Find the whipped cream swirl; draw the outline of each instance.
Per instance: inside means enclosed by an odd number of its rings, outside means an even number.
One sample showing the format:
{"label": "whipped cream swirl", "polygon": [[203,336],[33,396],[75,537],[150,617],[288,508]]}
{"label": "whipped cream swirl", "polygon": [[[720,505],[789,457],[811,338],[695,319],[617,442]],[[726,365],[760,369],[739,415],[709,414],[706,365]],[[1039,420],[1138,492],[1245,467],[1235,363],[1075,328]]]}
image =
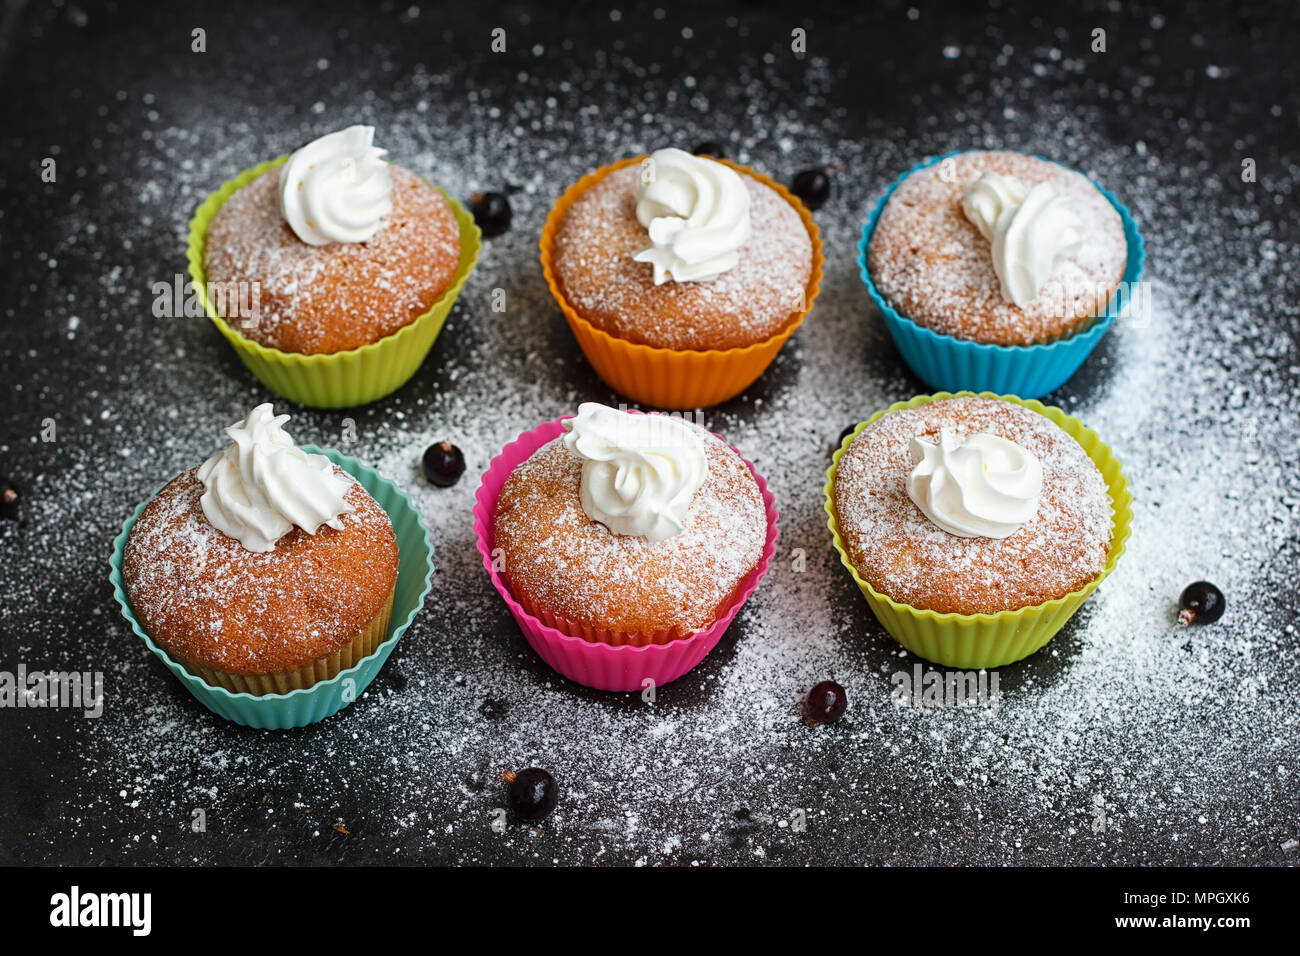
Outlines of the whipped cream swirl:
{"label": "whipped cream swirl", "polygon": [[1042,490],[1043,472],[1034,453],[1008,440],[986,433],[960,437],[945,427],[937,443],[918,437],[909,443],[913,468],[907,482],[907,494],[933,524],[955,536],[1001,538],[1011,535],[1036,514]]}
{"label": "whipped cream swirl", "polygon": [[656,286],[670,280],[677,282],[710,280],[734,267],[739,261],[738,252],[751,236],[750,194],[739,174],[721,163],[672,148],[656,150],[643,165],[635,187],[637,220],[648,229],[650,245],[634,254],[635,261],[652,263]]}
{"label": "whipped cream swirl", "polygon": [[320,137],[293,153],[280,170],[280,199],[283,218],[302,241],[316,247],[335,242],[365,242],[374,236],[392,210],[391,194],[392,184],[388,165],[382,158],[387,151],[372,146],[374,127],[357,125]]}
{"label": "whipped cream swirl", "polygon": [[352,482],[335,472],[333,463],[323,455],[306,453],[296,447],[282,427],[289,415],[275,416],[269,403],[255,407],[244,420],[224,430],[234,443],[208,458],[197,472],[206,490],[199,501],[209,522],[225,534],[236,539],[249,551],[266,552],[273,550],[276,541],[296,525],[312,535],[323,525],[342,530],[341,515],[356,511],[344,498]]}
{"label": "whipped cream swirl", "polygon": [[707,478],[708,466],[702,438],[678,418],[660,415],[636,415],[594,403],[580,404],[577,417],[565,421],[564,443],[570,452],[582,459],[580,498],[584,513],[616,534],[643,536],[652,541],[661,541],[681,531],[694,494]]}
{"label": "whipped cream swirl", "polygon": [[961,205],[964,214],[991,243],[994,270],[1000,281],[1003,298],[1023,309],[1029,305],[1063,262],[1078,256],[1082,245],[1082,224],[1067,201],[1050,183],[1040,183],[1028,189],[1016,179],[991,172],[986,172],[965,186]]}

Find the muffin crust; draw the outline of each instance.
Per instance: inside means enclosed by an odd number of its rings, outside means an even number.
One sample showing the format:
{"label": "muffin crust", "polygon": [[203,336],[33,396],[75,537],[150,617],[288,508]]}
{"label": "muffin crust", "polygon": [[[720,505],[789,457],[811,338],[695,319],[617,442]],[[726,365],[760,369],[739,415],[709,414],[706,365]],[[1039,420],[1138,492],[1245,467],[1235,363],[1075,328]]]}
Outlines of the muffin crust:
{"label": "muffin crust", "polygon": [[267,675],[293,671],[332,654],[353,640],[390,602],[398,570],[398,547],[388,515],[355,480],[336,467],[335,471],[353,482],[345,498],[357,511],[342,516],[342,531],[323,526],[312,536],[295,526],[266,553],[251,552],[209,523],[199,502],[205,488],[192,468],[171,481],[148,504],[133,527],[124,552],[123,575],[130,603],[145,632],[173,658],[185,664],[236,675]]}
{"label": "muffin crust", "polygon": [[551,614],[575,626],[640,636],[677,637],[708,628],[761,558],[767,534],[766,510],[756,483],[741,457],[716,438],[694,424],[703,439],[710,473],[690,504],[684,530],[657,543],[638,536],[617,536],[585,514],[580,503],[581,459],[568,451],[561,437],[550,441],[517,467],[501,490],[494,522],[494,545],[503,552],[505,578],[517,600],[535,613]]}
{"label": "muffin crust", "polygon": [[654,285],[652,265],[631,258],[648,244],[646,230],[636,218],[635,184],[640,166],[631,165],[607,174],[572,203],[556,231],[553,264],[557,285],[568,302],[586,321],[620,339],[662,348],[706,350],[744,347],[774,336],[802,312],[812,268],[812,242],[798,212],[776,191],[743,172],[739,173],[751,196],[751,239],[740,249],[738,265],[711,280]]}
{"label": "muffin crust", "polygon": [[[309,354],[330,353],[358,348],[391,335],[429,309],[451,285],[460,257],[459,225],[443,195],[410,171],[391,165],[393,210],[374,237],[366,242],[312,246],[301,241],[280,216],[278,182],[280,167],[273,167],[229,197],[210,224],[205,241],[204,268],[208,283],[257,283],[258,304],[251,318],[230,317],[227,322],[248,338],[281,351]],[[236,285],[230,300],[240,301]]]}
{"label": "muffin crust", "polygon": [[[1112,504],[1103,477],[1078,443],[1045,416],[1008,402],[967,395],[890,413],[860,433],[841,457],[833,490],[834,506],[845,549],[860,576],[894,601],[943,613],[992,614],[1054,600],[1087,584],[1103,571],[1112,536]],[[956,537],[933,524],[908,496],[905,483],[912,468],[908,442],[916,435],[936,439],[944,426],[965,434],[987,432],[1019,444],[1037,456],[1043,468],[1042,494],[1036,516],[1004,539]]]}
{"label": "muffin crust", "polygon": [[[899,185],[881,213],[868,248],[868,269],[880,293],[902,316],[942,334],[983,343],[1009,346],[1046,343],[1080,331],[1105,312],[1126,268],[1127,246],[1121,218],[1113,206],[1085,176],[1061,166],[1014,152],[976,152],[959,155],[914,172]],[[1003,299],[989,243],[960,209],[964,186],[986,171],[1018,178],[1027,187],[1048,181],[1066,196],[1083,225],[1083,245],[1078,258],[1062,265],[1025,310]]]}

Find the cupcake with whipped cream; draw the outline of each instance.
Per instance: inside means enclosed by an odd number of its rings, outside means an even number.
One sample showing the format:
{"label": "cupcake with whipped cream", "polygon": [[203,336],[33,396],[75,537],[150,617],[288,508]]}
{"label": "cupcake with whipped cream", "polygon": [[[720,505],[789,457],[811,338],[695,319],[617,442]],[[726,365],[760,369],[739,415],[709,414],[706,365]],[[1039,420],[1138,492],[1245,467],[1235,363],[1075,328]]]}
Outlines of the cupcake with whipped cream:
{"label": "cupcake with whipped cream", "polygon": [[1049,419],[1023,407],[994,399],[969,396],[935,402],[885,416],[856,435],[839,461],[834,497],[841,537],[857,572],[879,591],[900,602],[942,613],[990,614],[1045,602],[1086,585],[1103,570],[1112,535],[1111,503],[1101,473],[1076,442]]}
{"label": "cupcake with whipped cream", "polygon": [[761,563],[770,529],[764,499],[750,467],[730,446],[694,422],[672,416],[636,414],[586,402],[563,425],[563,433],[543,443],[512,470],[495,503],[492,534],[502,576],[515,599],[530,614],[566,634],[615,645],[665,644],[708,629],[733,607],[742,584]]}
{"label": "cupcake with whipped cream", "polygon": [[212,686],[255,695],[283,694],[327,680],[372,654],[388,637],[399,563],[398,547],[389,515],[355,478],[323,456],[298,449],[282,426],[288,419],[263,403],[226,431],[231,443],[167,483],[144,508],[132,526],[122,557],[122,579],[130,608],[143,631],[169,657]]}
{"label": "cupcake with whipped cream", "polygon": [[1094,434],[1059,410],[1009,397],[943,393],[897,404],[858,427],[837,452],[826,485],[827,510],[837,549],[885,627],[908,648],[939,663],[970,667],[995,666],[1026,656],[1048,640],[1115,564],[1128,534],[1129,498],[1119,464]]}
{"label": "cupcake with whipped cream", "polygon": [[868,224],[861,247],[862,274],[906,360],[920,376],[938,388],[1000,391],[1032,397],[1058,387],[1075,371],[1134,291],[1142,266],[1141,239],[1125,209],[1084,175],[1044,159],[1007,151],[969,151],[922,164],[900,180],[882,200]]}
{"label": "cupcake with whipped cream", "polygon": [[822,260],[819,234],[806,208],[783,187],[752,169],[668,147],[597,170],[572,186],[554,206],[541,243],[544,272],[555,296],[589,360],[608,385],[638,401],[663,407],[686,408],[714,404],[740,393],[761,374],[810,309],[820,281]]}
{"label": "cupcake with whipped cream", "polygon": [[211,316],[251,369],[272,389],[296,401],[321,406],[360,404],[392,391],[412,375],[436,337],[476,258],[480,233],[467,212],[437,188],[406,169],[385,160],[386,151],[374,144],[374,127],[352,126],[315,139],[289,156],[260,165],[224,185],[199,208],[190,229],[190,271]]}

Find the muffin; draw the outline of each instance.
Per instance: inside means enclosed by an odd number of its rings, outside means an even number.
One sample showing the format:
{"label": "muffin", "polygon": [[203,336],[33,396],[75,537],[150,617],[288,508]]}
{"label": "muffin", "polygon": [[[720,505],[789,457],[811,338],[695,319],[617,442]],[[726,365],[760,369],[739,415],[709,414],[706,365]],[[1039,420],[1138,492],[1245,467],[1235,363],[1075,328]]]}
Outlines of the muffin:
{"label": "muffin", "polygon": [[1121,214],[1087,177],[1054,163],[1013,152],[973,151],[954,155],[916,169],[899,183],[880,212],[866,249],[869,275],[885,302],[902,316],[937,333],[980,344],[1022,346],[1049,343],[1074,335],[1102,316],[1125,275],[1129,249]]}
{"label": "muffin", "polygon": [[270,348],[309,355],[357,349],[397,332],[433,306],[450,287],[461,256],[460,228],[444,194],[411,172],[382,160],[385,151],[372,146],[373,127],[355,126],[319,138],[241,187],[223,203],[208,228],[202,262],[207,279],[216,290],[232,290],[226,301],[237,301],[241,289],[257,290],[245,312],[231,321],[245,336]]}
{"label": "muffin", "polygon": [[663,148],[646,157],[625,160],[590,174],[565,193],[552,211],[542,238],[542,262],[549,284],[589,360],[611,387],[639,401],[675,409],[716,403],[741,392],[760,375],[810,309],[821,278],[821,238],[806,208],[784,188],[743,166]]}
{"label": "muffin", "polygon": [[676,417],[634,414],[587,402],[564,424],[565,432],[541,445],[513,469],[496,500],[492,537],[508,589],[527,612],[563,632],[616,645],[662,644],[705,630],[730,609],[742,584],[760,563],[769,534],[765,501],[746,462],[723,442],[696,424]]}
{"label": "muffin", "polygon": [[355,479],[324,456],[298,450],[282,427],[287,418],[264,403],[227,431],[233,443],[170,481],[142,510],[126,541],[122,563],[123,586],[137,622],[154,643],[175,661],[211,685],[255,695],[281,694],[327,680],[369,655],[387,638],[398,570],[398,547],[388,514]]}
{"label": "muffin", "polygon": [[1015,403],[978,396],[961,396],[892,411],[859,431],[838,459],[831,492],[838,531],[848,562],[865,583],[897,603],[942,614],[995,615],[1060,599],[1089,585],[1105,571],[1114,533],[1113,502],[1100,470],[1078,442],[1047,417]]}
{"label": "muffin", "polygon": [[354,407],[380,399],[404,385],[419,368],[442,329],[477,260],[481,233],[470,214],[457,202],[408,171],[383,161],[383,151],[372,146],[373,128],[356,126],[320,138],[291,155],[262,163],[224,183],[198,206],[190,224],[187,258],[191,284],[207,315],[247,368],[272,392],[303,405],[327,408]]}
{"label": "muffin", "polygon": [[556,231],[554,265],[557,283],[566,300],[594,326],[627,341],[668,349],[722,349],[743,347],[773,336],[801,310],[812,266],[812,241],[795,207],[771,186],[715,160],[663,148],[642,163],[614,170],[590,187],[569,206]]}

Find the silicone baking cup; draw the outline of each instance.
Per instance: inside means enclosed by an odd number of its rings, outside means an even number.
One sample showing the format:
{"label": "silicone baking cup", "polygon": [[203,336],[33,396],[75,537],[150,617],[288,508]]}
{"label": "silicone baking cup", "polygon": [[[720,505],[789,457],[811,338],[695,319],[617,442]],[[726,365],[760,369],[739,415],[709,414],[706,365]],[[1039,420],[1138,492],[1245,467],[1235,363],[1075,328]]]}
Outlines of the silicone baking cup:
{"label": "silicone baking cup", "polygon": [[[1044,647],[1116,566],[1130,535],[1132,499],[1120,463],[1096,433],[1058,408],[1010,395],[984,393],[980,396],[1019,404],[1050,419],[1078,442],[1103,476],[1112,502],[1113,536],[1103,571],[1085,586],[1053,601],[1001,613],[969,615],[937,612],[900,603],[878,591],[857,573],[843,545],[834,506],[833,491],[838,464],[845,450],[864,429],[889,413],[952,397],[954,393],[942,392],[893,404],[857,426],[836,451],[824,485],[825,507],[835,549],[882,626],[902,645],[916,655],[944,666],[965,669],[995,668],[1020,660]],[[973,395],[968,390],[957,395]]]}
{"label": "silicone baking cup", "polygon": [[279,350],[249,339],[220,316],[207,292],[203,263],[206,231],[223,203],[246,183],[288,159],[286,155],[251,168],[228,181],[198,206],[190,225],[187,256],[189,277],[200,294],[209,317],[246,366],[270,391],[301,405],[325,408],[349,407],[376,401],[403,386],[421,365],[443,327],[453,305],[475,265],[481,246],[480,231],[469,212],[443,192],[460,228],[461,256],[450,287],[430,309],[391,335],[363,347],[339,352],[310,355]]}
{"label": "silicone baking cup", "polygon": [[529,612],[514,596],[493,561],[495,513],[500,492],[513,470],[542,446],[563,433],[563,417],[520,435],[491,462],[477,493],[474,514],[477,545],[493,584],[510,610],[531,647],[548,665],[568,679],[598,690],[621,692],[641,691],[649,680],[657,687],[687,674],[713,649],[766,572],[775,553],[778,530],[778,511],[764,480],[746,459],[764,502],[768,525],[764,549],[758,565],[744,578],[718,618],[708,629],[677,637],[636,635],[573,627],[555,619],[544,620]]}
{"label": "silicone baking cup", "polygon": [[548,217],[539,243],[545,279],[590,365],[613,390],[641,404],[666,409],[693,409],[716,405],[741,393],[765,371],[811,309],[819,290],[824,263],[820,233],[808,210],[784,186],[749,168],[722,159],[717,160],[777,191],[798,213],[812,241],[812,267],[802,311],[792,316],[779,333],[749,346],[720,350],[677,350],[650,346],[615,337],[591,324],[567,302],[557,283],[553,267],[555,235],[565,214],[577,198],[610,173],[645,160],[643,156],[629,158],[601,168],[580,179],[557,200]]}
{"label": "silicone baking cup", "polygon": [[1128,304],[1132,287],[1141,279],[1145,260],[1144,240],[1128,210],[1114,195],[1098,184],[1093,183],[1120,215],[1129,253],[1121,283],[1104,316],[1099,316],[1084,330],[1050,343],[1027,346],[1005,346],[979,343],[936,332],[901,315],[886,301],[874,283],[869,270],[868,249],[875,227],[884,208],[897,187],[911,174],[961,153],[954,152],[928,160],[903,173],[891,186],[876,205],[864,229],[858,248],[858,260],[861,276],[903,358],[917,376],[936,389],[987,391],[1037,398],[1056,390],[1072,377]]}
{"label": "silicone baking cup", "polygon": [[173,659],[147,635],[133,613],[125,589],[122,573],[123,556],[129,533],[149,501],[142,503],[128,519],[114,542],[109,579],[123,616],[144,643],[204,706],[222,717],[248,727],[276,730],[304,726],[330,717],[360,696],[377,674],[423,604],[434,571],[429,535],[416,509],[395,485],[361,462],[334,451],[305,445],[304,452],[323,454],[354,477],[383,508],[391,520],[399,549],[399,564],[388,634],[371,654],[327,680],[283,694],[254,695],[246,692],[234,693],[221,686],[213,686]]}

